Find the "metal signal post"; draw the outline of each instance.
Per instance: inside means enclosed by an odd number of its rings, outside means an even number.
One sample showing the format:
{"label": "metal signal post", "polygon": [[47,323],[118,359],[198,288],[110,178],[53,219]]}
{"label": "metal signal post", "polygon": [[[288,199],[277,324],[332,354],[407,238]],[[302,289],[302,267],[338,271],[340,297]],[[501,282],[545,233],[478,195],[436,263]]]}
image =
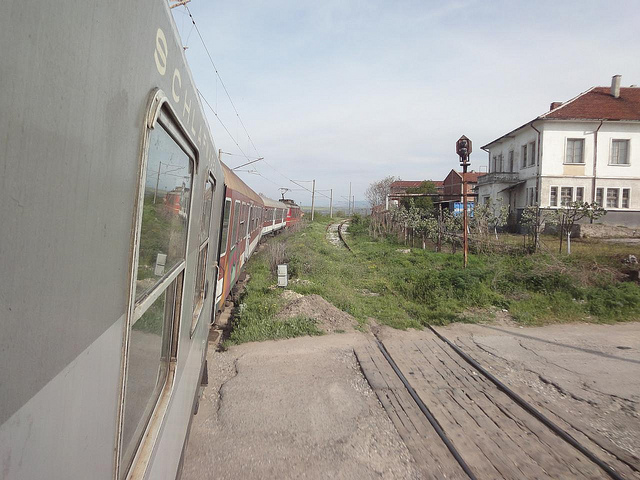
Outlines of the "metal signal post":
{"label": "metal signal post", "polygon": [[463,197],[463,265],[466,269],[468,261],[468,219],[467,196],[467,189],[466,176],[468,167],[470,163],[469,160],[469,156],[472,150],[472,141],[463,135],[456,143],[456,151],[459,156],[460,164],[463,168],[463,177],[462,181]]}

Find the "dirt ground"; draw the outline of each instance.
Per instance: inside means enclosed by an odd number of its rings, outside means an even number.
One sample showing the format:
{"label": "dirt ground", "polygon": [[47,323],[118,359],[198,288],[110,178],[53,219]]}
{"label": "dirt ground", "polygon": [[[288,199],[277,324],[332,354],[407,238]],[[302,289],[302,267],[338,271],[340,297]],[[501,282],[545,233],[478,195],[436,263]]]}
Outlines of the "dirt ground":
{"label": "dirt ground", "polygon": [[[368,372],[361,352],[372,351],[373,334],[354,331],[357,321],[316,295],[306,296],[284,292],[290,302],[279,316],[303,315],[315,318],[328,335],[240,345],[221,353],[211,347],[208,355],[209,381],[191,430],[182,479],[234,478],[354,478],[458,478],[459,469],[446,449],[441,448],[418,410],[400,386],[389,404],[381,404],[392,384],[370,384],[361,372]],[[523,397],[599,455],[624,467],[626,478],[640,478],[640,414],[638,407],[640,400],[640,323],[608,325],[574,324],[522,329],[498,314],[498,320],[486,325],[459,324],[437,329]],[[443,394],[466,395],[467,388],[453,385],[437,388],[440,376],[455,367],[447,356],[448,370],[444,368],[442,352],[434,356],[407,346],[436,345],[425,341],[427,331],[399,331],[377,326],[373,329],[397,355],[409,378],[416,383],[435,410],[444,408],[436,403]],[[488,437],[486,431],[471,422],[457,440]],[[572,478],[606,478],[583,461]],[[553,478],[554,465],[543,466],[538,475],[529,476],[523,465],[518,465],[523,478]],[[494,462],[499,473],[515,468],[506,464],[511,458],[497,456]],[[491,440],[508,442],[509,434],[497,430]],[[520,445],[503,445],[504,451],[520,449]],[[498,474],[494,478],[515,478]],[[415,375],[422,370],[422,381]]]}
{"label": "dirt ground", "polygon": [[288,304],[278,313],[277,318],[281,319],[302,316],[312,318],[317,321],[318,328],[328,333],[337,333],[352,332],[357,325],[357,321],[350,315],[338,309],[319,295],[309,295],[303,296],[292,291],[285,291],[282,296],[293,300]]}

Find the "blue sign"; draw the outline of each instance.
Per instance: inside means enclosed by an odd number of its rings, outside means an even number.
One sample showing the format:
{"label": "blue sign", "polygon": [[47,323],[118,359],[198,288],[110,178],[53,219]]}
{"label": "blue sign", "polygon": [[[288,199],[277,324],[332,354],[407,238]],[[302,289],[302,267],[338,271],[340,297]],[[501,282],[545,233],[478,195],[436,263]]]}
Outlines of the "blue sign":
{"label": "blue sign", "polygon": [[[463,214],[463,202],[454,202],[454,208],[453,212],[454,216],[462,216]],[[467,205],[467,209],[468,215],[471,219],[474,215],[474,202],[469,202],[468,200]]]}

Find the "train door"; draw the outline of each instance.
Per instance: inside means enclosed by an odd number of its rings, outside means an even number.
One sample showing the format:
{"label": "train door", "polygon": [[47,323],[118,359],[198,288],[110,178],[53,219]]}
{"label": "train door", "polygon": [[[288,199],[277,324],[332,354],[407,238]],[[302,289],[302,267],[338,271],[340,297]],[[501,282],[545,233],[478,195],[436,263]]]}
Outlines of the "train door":
{"label": "train door", "polygon": [[[209,253],[210,251],[210,243],[209,239],[210,235],[214,193],[215,189],[215,178],[210,174],[205,183],[202,214],[201,219],[201,225],[198,244],[199,248],[196,272],[193,314],[190,334],[193,335],[203,309],[204,303],[209,293],[209,275],[211,262]],[[217,272],[214,280],[217,281]],[[214,285],[214,296],[215,294],[215,283]]]}
{"label": "train door", "polygon": [[226,196],[224,209],[222,217],[222,224],[219,249],[219,267],[217,284],[216,289],[216,309],[221,309],[225,291],[225,274],[229,268],[230,248],[229,244],[230,236],[230,227],[232,204],[232,199]]}
{"label": "train door", "polygon": [[[119,432],[116,455],[118,478],[123,479],[132,471],[144,472],[149,462],[155,439],[160,431],[163,414],[167,409],[173,388],[178,346],[178,334],[182,320],[183,289],[186,266],[186,253],[192,203],[192,189],[196,163],[196,151],[164,102],[157,102],[159,112],[149,118],[157,118],[145,132],[143,153],[139,173],[139,187],[133,241],[128,314],[124,335],[122,386],[120,395]],[[181,208],[174,208],[173,198],[179,198]],[[172,169],[164,168],[170,164]]]}

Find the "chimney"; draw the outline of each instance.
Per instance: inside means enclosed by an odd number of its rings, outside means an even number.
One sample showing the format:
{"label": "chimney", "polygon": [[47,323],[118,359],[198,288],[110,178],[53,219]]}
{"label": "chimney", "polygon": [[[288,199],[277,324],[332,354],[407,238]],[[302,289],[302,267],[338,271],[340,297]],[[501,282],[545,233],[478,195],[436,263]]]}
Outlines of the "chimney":
{"label": "chimney", "polygon": [[562,105],[563,102],[552,102],[550,105],[550,110],[555,110],[553,109],[557,108]]}
{"label": "chimney", "polygon": [[612,78],[611,89],[610,94],[615,98],[619,98],[620,94],[621,75],[614,75]]}

